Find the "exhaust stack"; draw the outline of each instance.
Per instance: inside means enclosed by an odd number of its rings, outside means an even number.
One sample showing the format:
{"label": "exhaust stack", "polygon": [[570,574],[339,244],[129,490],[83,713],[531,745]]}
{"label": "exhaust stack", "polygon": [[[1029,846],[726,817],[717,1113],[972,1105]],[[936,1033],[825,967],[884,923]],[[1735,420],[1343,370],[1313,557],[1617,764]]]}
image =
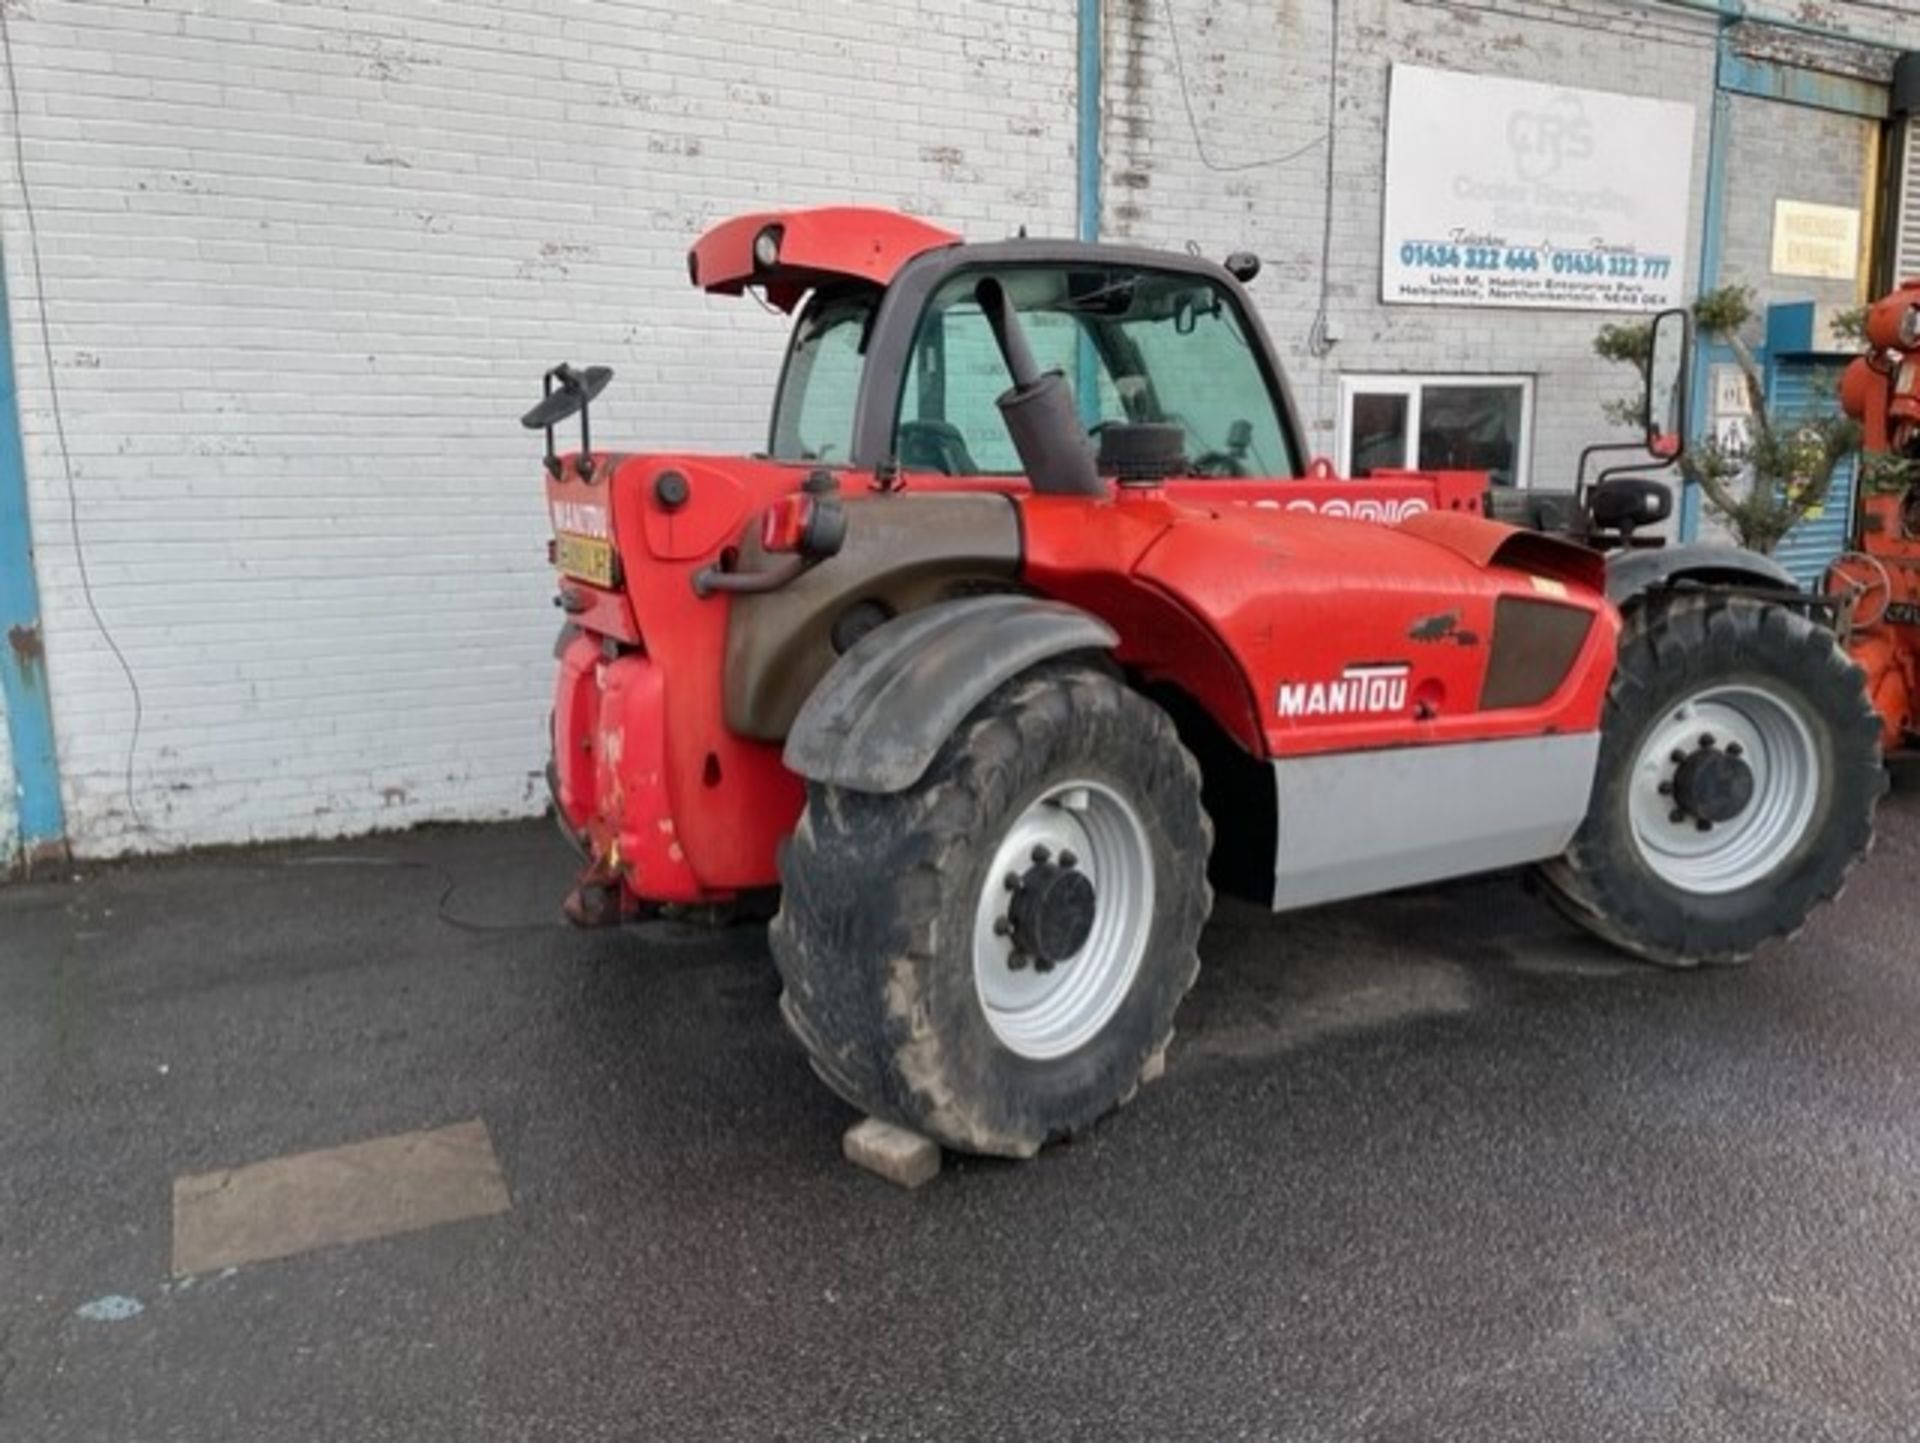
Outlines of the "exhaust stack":
{"label": "exhaust stack", "polygon": [[1015,383],[996,402],[1033,489],[1040,494],[1106,495],[1107,489],[1098,474],[1079,419],[1072,390],[1060,371],[1040,372],[1011,303],[1000,281],[988,277],[979,282],[974,293]]}

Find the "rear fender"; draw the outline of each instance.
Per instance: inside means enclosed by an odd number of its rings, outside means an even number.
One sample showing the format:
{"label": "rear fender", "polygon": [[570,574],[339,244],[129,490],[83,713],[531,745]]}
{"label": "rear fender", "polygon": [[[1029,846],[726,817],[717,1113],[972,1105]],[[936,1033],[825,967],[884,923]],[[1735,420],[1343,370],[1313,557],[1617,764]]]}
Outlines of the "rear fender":
{"label": "rear fender", "polygon": [[908,614],[871,631],[841,657],[802,706],[787,738],[784,757],[787,768],[813,781],[871,793],[899,792],[918,782],[940,748],[969,712],[1004,682],[1042,661],[1075,653],[1107,651],[1118,643],[1118,634],[1102,620],[1076,608],[1023,596],[995,595],[944,602]]}

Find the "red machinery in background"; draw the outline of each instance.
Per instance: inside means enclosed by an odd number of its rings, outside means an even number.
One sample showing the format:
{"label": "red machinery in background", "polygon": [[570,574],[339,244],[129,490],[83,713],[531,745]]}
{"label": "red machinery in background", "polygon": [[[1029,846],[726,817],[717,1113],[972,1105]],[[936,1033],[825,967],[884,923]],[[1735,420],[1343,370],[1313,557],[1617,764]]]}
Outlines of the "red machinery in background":
{"label": "red machinery in background", "polygon": [[1863,425],[1863,449],[1869,457],[1886,457],[1914,463],[1913,473],[1879,489],[1863,484],[1854,527],[1854,548],[1835,560],[1826,577],[1828,593],[1845,599],[1842,623],[1848,651],[1866,671],[1872,703],[1882,720],[1882,745],[1891,752],[1920,746],[1920,279],[1910,279],[1870,307],[1865,328],[1869,352],[1851,363],[1841,382],[1841,405]]}

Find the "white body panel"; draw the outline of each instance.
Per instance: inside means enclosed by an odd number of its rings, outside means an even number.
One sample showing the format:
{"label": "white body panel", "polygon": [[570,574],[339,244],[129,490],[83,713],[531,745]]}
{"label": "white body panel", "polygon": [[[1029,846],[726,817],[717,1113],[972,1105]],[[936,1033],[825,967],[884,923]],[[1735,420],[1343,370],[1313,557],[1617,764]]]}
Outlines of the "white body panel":
{"label": "white body panel", "polygon": [[1585,815],[1598,756],[1598,732],[1282,759],[1273,763],[1278,800],[1274,909],[1285,910],[1546,859],[1564,850]]}

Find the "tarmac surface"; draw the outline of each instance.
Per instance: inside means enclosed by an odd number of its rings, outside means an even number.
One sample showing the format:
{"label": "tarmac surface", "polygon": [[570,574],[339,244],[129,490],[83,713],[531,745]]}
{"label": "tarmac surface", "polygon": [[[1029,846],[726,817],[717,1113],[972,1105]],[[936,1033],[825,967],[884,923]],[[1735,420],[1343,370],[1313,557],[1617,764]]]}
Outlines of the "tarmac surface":
{"label": "tarmac surface", "polygon": [[[1892,1440],[1920,1435],[1920,772],[1909,768],[1883,812],[1882,840],[1846,895],[1799,939],[1743,970],[1671,975],[1626,962],[1566,926],[1509,876],[1279,918],[1229,904],[1215,918],[1165,1078],[1091,1136],[1023,1166],[955,1159],[918,1192],[899,1191],[839,1159],[849,1111],[815,1083],[780,1023],[763,929],[576,934],[553,923],[574,859],[541,824],[194,856],[0,889],[0,1440],[846,1439]],[[365,1170],[392,1159],[465,1168],[406,1198],[411,1222],[351,1214]]]}

